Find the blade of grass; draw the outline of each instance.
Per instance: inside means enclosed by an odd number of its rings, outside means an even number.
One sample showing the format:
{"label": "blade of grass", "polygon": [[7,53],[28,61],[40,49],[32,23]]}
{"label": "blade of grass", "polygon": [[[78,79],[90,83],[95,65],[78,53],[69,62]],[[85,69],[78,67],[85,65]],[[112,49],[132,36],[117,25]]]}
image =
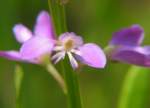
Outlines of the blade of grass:
{"label": "blade of grass", "polygon": [[150,70],[147,68],[138,67],[134,66],[135,67],[131,67],[131,70],[130,68],[125,79],[121,93],[121,98],[120,96],[119,104],[118,108],[147,108],[148,102],[147,103],[148,99],[148,98],[150,95],[147,94],[149,94],[150,86],[149,88],[150,82]]}
{"label": "blade of grass", "polygon": [[[65,81],[67,89],[67,93],[68,105],[69,108],[82,108],[81,103],[79,87],[78,82],[77,74],[72,68],[69,63],[69,61],[67,57],[66,57],[64,61],[62,63],[61,61],[61,66],[58,68],[62,68],[59,70],[63,71],[63,74]],[[61,33],[66,32],[67,32],[66,18],[65,13],[65,5],[60,2],[60,0],[48,0],[48,4],[49,4],[50,11],[53,21],[56,34],[58,37]]]}
{"label": "blade of grass", "polygon": [[65,6],[62,4],[57,0],[48,0],[49,7],[51,16],[52,16],[52,18],[54,25],[55,31],[57,36],[61,34],[62,33],[67,31],[66,19],[65,12]]}
{"label": "blade of grass", "polygon": [[66,55],[64,62],[63,60],[64,68],[66,69],[68,69],[64,71],[64,77],[66,82],[68,93],[67,97],[68,99],[69,108],[82,108],[82,105],[80,95],[79,85],[78,80],[78,76],[76,71],[74,71],[70,65],[69,61],[68,63],[69,59]]}

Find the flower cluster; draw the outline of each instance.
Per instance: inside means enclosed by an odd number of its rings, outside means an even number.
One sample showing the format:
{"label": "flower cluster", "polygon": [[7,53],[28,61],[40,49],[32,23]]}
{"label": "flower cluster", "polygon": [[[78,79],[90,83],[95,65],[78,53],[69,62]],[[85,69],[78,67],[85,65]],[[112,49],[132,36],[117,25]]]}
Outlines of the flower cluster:
{"label": "flower cluster", "polygon": [[[37,19],[33,33],[26,27],[24,25],[20,24],[15,25],[13,29],[14,35],[17,41],[22,44],[22,45],[19,51],[13,51],[15,50],[7,51],[0,51],[0,56],[8,59],[18,61],[22,61],[37,64],[41,64],[45,63],[46,60],[50,60],[54,62],[54,64],[58,63],[60,60],[64,59],[66,55],[69,57],[70,62],[71,66],[75,69],[79,67],[78,61],[89,66],[96,68],[104,68],[106,64],[106,58],[104,53],[102,49],[97,45],[93,43],[88,43],[84,44],[82,37],[75,34],[75,33],[71,32],[67,32],[60,35],[59,38],[56,38],[53,27],[52,23],[51,18],[48,13],[49,12],[43,11],[38,15]],[[150,46],[146,46],[142,47],[141,45],[144,38],[144,33],[143,28],[138,25],[134,25],[128,28],[124,28],[114,33],[112,38],[107,48],[106,53],[107,56],[110,60],[123,62],[136,65],[148,67],[150,66]]]}
{"label": "flower cluster", "polygon": [[56,63],[65,58],[66,54],[68,56],[70,61],[71,65],[74,69],[78,67],[78,62],[76,61],[80,61],[82,63],[95,68],[104,68],[104,67],[106,63],[106,58],[104,53],[102,49],[97,45],[93,43],[90,43],[84,44],[81,36],[77,36],[76,34],[71,32],[72,33],[67,32],[60,35],[58,40],[54,34],[54,32],[51,19],[48,13],[44,11],[43,11],[38,15],[37,19],[33,33],[26,27],[24,25],[20,24],[15,25],[13,29],[14,34],[17,41],[22,44],[22,45],[19,51],[13,51],[15,50],[9,51],[0,51],[0,56],[12,60],[28,62],[36,64],[41,64],[45,62],[45,59],[48,59]]}

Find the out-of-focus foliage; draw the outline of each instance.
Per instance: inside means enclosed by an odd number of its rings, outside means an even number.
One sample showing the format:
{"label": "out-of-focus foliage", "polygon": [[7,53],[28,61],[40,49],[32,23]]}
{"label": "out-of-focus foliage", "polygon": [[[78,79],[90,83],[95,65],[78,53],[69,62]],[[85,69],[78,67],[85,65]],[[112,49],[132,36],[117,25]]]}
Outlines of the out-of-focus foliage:
{"label": "out-of-focus foliage", "polygon": [[[107,44],[111,36],[112,32],[117,30],[122,27],[127,26],[134,24],[139,24],[144,27],[146,34],[145,44],[150,44],[150,38],[148,37],[150,34],[150,21],[149,23],[150,15],[150,0],[70,0],[67,6],[67,19],[69,30],[75,32],[84,37],[85,42],[94,42],[100,45],[104,48]],[[81,73],[79,74],[81,91],[83,100],[84,108],[116,108],[118,103],[119,96],[121,91],[124,78],[127,73],[127,71],[130,66],[126,64],[117,64],[108,62],[106,69],[94,69],[87,67],[83,68]],[[46,70],[38,66],[34,65],[21,63],[24,71],[24,76],[22,84],[21,92],[21,96],[20,100],[22,103],[23,108],[66,108],[65,97],[59,87],[55,80],[50,76]],[[48,7],[47,0],[1,0],[0,3],[0,42],[0,50],[17,49],[19,48],[19,44],[17,44],[13,36],[12,27],[17,23],[23,23],[33,29],[33,25],[35,22],[36,15],[42,10],[49,10]],[[0,108],[15,108],[15,88],[13,83],[14,81],[13,77],[15,73],[13,72],[16,62],[9,61],[2,58],[0,58]],[[145,108],[149,108],[150,106],[146,105]]]}
{"label": "out-of-focus foliage", "polygon": [[120,99],[118,104],[119,106],[117,107],[122,108],[147,108],[148,106],[150,94],[149,95],[150,85],[149,87],[150,83],[150,79],[149,78],[150,74],[149,69],[145,68],[144,68],[133,66],[129,71],[126,76],[123,86],[122,91],[120,95]]}

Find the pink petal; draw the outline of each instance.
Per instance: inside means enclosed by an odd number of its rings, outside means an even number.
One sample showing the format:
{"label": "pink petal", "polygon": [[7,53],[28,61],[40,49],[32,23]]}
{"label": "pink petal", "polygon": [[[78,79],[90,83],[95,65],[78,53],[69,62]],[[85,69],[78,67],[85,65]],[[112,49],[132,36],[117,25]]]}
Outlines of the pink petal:
{"label": "pink petal", "polygon": [[124,28],[114,33],[111,42],[110,40],[110,45],[118,45],[133,46],[137,46],[141,45],[142,41],[143,43],[144,36],[144,32],[143,28],[139,25],[132,25],[132,26],[128,28]]}
{"label": "pink petal", "polygon": [[137,65],[139,66],[150,67],[150,46],[138,47],[127,47],[123,46],[125,47],[121,47],[114,50],[110,56],[110,59],[116,61],[124,62],[125,63]]}
{"label": "pink petal", "polygon": [[32,59],[25,59],[21,58],[21,56],[19,52],[15,51],[0,51],[0,57],[3,57],[9,60],[18,61],[26,62],[35,64],[39,64],[39,61]]}
{"label": "pink petal", "polygon": [[31,32],[28,28],[21,24],[18,24],[14,26],[13,31],[17,41],[21,43],[23,43],[28,40],[32,37],[32,33]]}
{"label": "pink petal", "polygon": [[33,59],[31,60],[36,59],[40,59],[40,57],[46,55],[46,54],[50,54],[54,45],[54,43],[52,42],[53,41],[47,38],[35,36],[35,37],[32,38],[23,44],[20,50],[21,57],[24,59],[28,59],[26,60]]}
{"label": "pink petal", "polygon": [[54,39],[54,33],[52,21],[48,13],[49,12],[43,11],[41,13],[40,11],[39,17],[38,15],[35,27],[35,31],[34,32],[36,36],[48,37],[49,38]]}
{"label": "pink petal", "polygon": [[81,53],[81,57],[80,61],[92,67],[99,68],[104,68],[106,64],[106,57],[103,51],[100,47],[95,44],[91,43],[87,43],[89,44],[85,44],[81,47],[79,49]]}
{"label": "pink petal", "polygon": [[10,60],[20,61],[21,59],[19,52],[15,51],[0,51],[0,57],[3,57]]}

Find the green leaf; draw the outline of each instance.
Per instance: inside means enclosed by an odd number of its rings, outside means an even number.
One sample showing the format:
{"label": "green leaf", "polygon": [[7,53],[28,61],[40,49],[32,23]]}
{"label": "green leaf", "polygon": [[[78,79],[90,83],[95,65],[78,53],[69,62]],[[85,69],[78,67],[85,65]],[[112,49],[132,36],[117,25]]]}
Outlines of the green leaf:
{"label": "green leaf", "polygon": [[150,83],[150,70],[149,68],[145,68],[133,66],[129,70],[125,79],[121,94],[121,95],[119,103],[119,108],[148,108],[148,102],[149,94],[148,96],[150,89],[149,87]]}

